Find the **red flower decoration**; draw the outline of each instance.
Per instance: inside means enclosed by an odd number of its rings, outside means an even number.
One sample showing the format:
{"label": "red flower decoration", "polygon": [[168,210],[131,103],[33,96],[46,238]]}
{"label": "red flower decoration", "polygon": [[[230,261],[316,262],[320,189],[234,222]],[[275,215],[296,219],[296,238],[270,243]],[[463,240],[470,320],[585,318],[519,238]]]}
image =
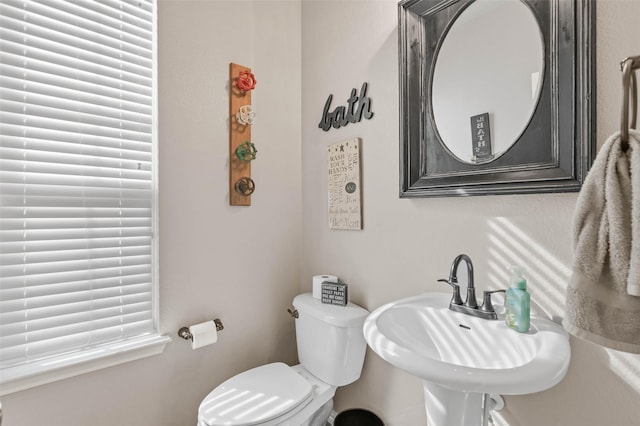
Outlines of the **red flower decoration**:
{"label": "red flower decoration", "polygon": [[236,83],[237,88],[243,91],[249,91],[254,89],[256,85],[257,81],[253,73],[249,71],[245,70],[240,72],[238,77]]}

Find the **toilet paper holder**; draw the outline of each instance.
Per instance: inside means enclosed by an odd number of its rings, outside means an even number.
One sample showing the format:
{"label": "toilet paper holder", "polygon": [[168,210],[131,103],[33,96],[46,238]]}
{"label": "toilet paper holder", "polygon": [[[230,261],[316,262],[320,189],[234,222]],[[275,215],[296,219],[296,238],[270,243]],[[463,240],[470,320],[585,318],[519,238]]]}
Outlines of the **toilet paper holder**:
{"label": "toilet paper holder", "polygon": [[[189,332],[189,327],[181,327],[178,331],[178,336],[186,340],[193,340],[193,337],[190,331]],[[213,321],[216,327],[216,331],[220,331],[224,329],[223,322],[222,324],[221,320],[216,318]]]}

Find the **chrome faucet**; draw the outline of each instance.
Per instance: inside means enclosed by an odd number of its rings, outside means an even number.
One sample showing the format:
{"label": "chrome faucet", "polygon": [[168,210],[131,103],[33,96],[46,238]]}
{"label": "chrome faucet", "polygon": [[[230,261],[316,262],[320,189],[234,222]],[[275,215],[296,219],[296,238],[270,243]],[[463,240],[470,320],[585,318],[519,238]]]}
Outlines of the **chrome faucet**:
{"label": "chrome faucet", "polygon": [[[440,279],[437,281],[446,283],[453,287],[453,294],[449,306],[450,310],[485,319],[498,319],[497,315],[491,301],[491,294],[499,292],[504,292],[505,290],[483,291],[483,301],[482,305],[478,305],[476,298],[473,273],[473,265],[471,259],[465,254],[460,254],[454,260],[451,266],[449,277],[448,279]],[[466,300],[463,303],[460,293],[460,287],[458,282],[457,273],[459,265],[463,260],[466,263],[468,276]]]}

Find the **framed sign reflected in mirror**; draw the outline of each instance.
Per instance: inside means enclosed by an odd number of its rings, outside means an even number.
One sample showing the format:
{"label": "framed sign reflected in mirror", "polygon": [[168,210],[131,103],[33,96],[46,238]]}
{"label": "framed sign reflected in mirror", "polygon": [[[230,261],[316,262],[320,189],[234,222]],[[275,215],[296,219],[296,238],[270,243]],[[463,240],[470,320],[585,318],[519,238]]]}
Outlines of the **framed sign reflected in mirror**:
{"label": "framed sign reflected in mirror", "polygon": [[595,32],[592,0],[403,0],[399,4],[400,126],[400,197],[422,197],[578,191],[592,162],[595,149],[595,81],[594,66]]}

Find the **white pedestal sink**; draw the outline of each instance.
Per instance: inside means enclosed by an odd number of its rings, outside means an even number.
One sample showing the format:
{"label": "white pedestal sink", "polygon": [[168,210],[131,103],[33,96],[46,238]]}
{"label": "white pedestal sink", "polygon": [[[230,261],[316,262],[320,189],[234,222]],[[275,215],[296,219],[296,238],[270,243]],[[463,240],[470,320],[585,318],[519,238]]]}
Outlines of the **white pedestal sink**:
{"label": "white pedestal sink", "polygon": [[365,339],[374,352],[391,364],[422,379],[424,387],[428,426],[479,426],[482,416],[482,402],[484,393],[512,395],[538,392],[553,387],[562,380],[568,368],[570,357],[569,336],[561,326],[550,320],[533,316],[529,333],[519,333],[508,328],[504,321],[482,319],[448,310],[451,294],[439,293],[426,293],[387,304],[373,311],[367,318],[364,325]]}

